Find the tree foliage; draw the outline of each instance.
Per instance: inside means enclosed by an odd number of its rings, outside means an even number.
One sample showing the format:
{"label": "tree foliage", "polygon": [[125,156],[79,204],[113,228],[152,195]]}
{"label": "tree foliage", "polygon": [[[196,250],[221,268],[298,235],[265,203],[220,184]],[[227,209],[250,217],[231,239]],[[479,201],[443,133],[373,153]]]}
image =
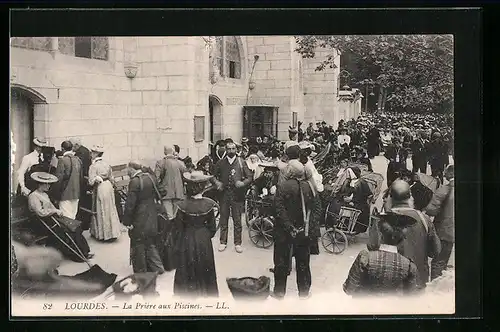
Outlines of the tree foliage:
{"label": "tree foliage", "polygon": [[[392,110],[421,111],[439,112],[452,109],[453,93],[453,35],[344,35],[342,36],[300,36],[296,37],[298,48],[295,50],[305,58],[315,58],[315,51],[319,48],[331,50],[330,55],[325,58],[315,70],[320,71],[328,67],[335,67],[334,60],[337,55],[337,50],[341,55],[341,67],[350,73],[350,85],[361,88],[365,79],[371,79],[377,88],[374,90],[386,95],[387,103],[384,108]],[[350,61],[343,61],[344,54]]]}

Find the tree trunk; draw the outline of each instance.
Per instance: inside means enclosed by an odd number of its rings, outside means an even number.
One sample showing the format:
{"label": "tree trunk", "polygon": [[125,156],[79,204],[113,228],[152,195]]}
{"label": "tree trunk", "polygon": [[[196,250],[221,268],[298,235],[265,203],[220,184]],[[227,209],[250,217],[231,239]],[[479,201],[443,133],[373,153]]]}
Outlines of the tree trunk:
{"label": "tree trunk", "polygon": [[384,89],[384,87],[380,85],[379,88],[377,110],[378,113],[381,113],[382,111],[382,104]]}
{"label": "tree trunk", "polygon": [[381,108],[381,112],[384,112],[385,110],[385,106],[387,98],[387,90],[385,89],[383,89],[382,102]]}

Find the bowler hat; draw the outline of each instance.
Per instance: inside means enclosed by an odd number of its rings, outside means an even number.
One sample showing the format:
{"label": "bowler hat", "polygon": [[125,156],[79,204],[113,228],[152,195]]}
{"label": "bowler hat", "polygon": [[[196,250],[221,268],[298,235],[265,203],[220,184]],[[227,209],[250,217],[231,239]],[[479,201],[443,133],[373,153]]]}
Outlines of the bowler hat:
{"label": "bowler hat", "polygon": [[31,178],[37,182],[40,183],[54,183],[58,181],[58,179],[56,176],[49,173],[43,172],[35,172],[31,174]]}

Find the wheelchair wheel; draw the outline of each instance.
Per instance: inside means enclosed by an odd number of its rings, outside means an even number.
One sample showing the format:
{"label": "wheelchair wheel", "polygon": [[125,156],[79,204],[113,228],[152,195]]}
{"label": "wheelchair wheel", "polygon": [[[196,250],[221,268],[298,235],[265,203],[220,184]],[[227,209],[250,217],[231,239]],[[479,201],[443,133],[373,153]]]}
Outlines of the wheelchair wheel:
{"label": "wheelchair wheel", "polygon": [[249,227],[249,234],[250,240],[256,247],[263,248],[268,248],[272,246],[274,242],[272,235],[272,231],[274,226],[272,222],[267,218],[263,217],[259,217],[252,222]]}
{"label": "wheelchair wheel", "polygon": [[336,229],[330,229],[325,232],[321,238],[322,245],[327,252],[335,254],[339,254],[343,252],[347,248],[348,244],[348,240],[346,234],[340,230]]}
{"label": "wheelchair wheel", "polygon": [[216,230],[218,231],[220,226],[220,222],[219,224],[220,218],[220,209],[218,204],[217,203],[214,207],[214,213],[216,226]]}
{"label": "wheelchair wheel", "polygon": [[245,199],[244,206],[245,223],[246,223],[248,229],[250,226],[250,221],[252,217],[251,214],[251,204],[250,204],[248,199]]}

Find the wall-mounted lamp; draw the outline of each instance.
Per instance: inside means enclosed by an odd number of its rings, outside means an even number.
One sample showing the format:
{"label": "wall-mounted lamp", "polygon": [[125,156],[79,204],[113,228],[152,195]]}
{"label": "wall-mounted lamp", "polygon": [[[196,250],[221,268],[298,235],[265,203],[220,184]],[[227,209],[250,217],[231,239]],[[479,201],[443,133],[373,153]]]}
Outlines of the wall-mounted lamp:
{"label": "wall-mounted lamp", "polygon": [[136,75],[138,70],[138,64],[137,64],[133,62],[129,62],[124,65],[124,71],[127,78],[131,79],[135,78]]}
{"label": "wall-mounted lamp", "polygon": [[248,104],[249,94],[250,90],[251,90],[255,89],[256,85],[256,82],[252,80],[255,67],[256,64],[260,57],[258,54],[254,55],[254,61],[250,75],[249,80],[249,84],[247,93],[246,104]]}

